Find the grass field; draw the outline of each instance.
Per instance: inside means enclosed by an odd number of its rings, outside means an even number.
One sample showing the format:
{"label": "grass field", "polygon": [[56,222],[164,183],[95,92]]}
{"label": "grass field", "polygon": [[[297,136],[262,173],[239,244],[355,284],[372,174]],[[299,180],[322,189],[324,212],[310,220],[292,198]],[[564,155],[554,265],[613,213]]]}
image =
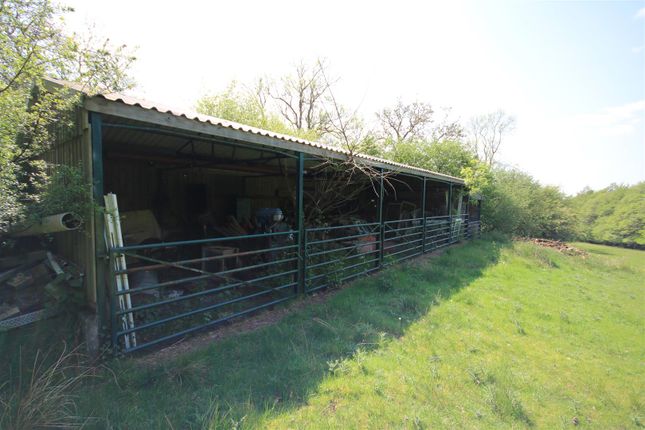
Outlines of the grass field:
{"label": "grass field", "polygon": [[99,428],[265,428],[374,429],[475,428],[642,428],[645,424],[645,323],[645,252],[576,243],[589,254],[584,257],[566,255],[525,242],[508,242],[489,238],[450,249],[441,256],[419,259],[353,283],[320,303],[305,305],[272,326],[228,338],[155,367],[133,359],[110,363],[112,371],[79,389],[79,414],[92,417],[87,426]]}

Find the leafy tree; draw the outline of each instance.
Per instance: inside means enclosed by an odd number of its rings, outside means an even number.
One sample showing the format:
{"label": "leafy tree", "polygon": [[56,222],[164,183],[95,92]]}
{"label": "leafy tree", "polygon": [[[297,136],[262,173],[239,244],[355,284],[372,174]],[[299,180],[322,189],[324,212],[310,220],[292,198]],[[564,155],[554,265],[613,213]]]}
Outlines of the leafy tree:
{"label": "leafy tree", "polygon": [[244,87],[233,81],[223,93],[204,97],[197,102],[197,110],[202,113],[276,132],[295,136],[310,140],[323,140],[330,144],[345,147],[353,147],[367,137],[362,120],[356,115],[337,103],[333,93],[333,82],[328,79],[325,62],[318,60],[311,64],[300,61],[292,72],[278,79],[258,79],[253,87]]}
{"label": "leafy tree", "polygon": [[361,117],[338,102],[333,93],[333,83],[328,78],[325,64],[319,60],[313,64],[299,63],[293,72],[277,80],[258,79],[252,87],[240,85],[233,81],[224,92],[204,97],[197,101],[196,108],[198,112],[276,132],[295,136],[310,140],[318,140],[347,150],[350,154],[365,153],[372,155],[379,155],[381,150],[375,136],[369,131]]}
{"label": "leafy tree", "polygon": [[469,149],[461,143],[456,141],[428,141],[408,142],[404,141],[399,143],[394,149],[386,154],[396,161],[452,176],[463,177],[471,194],[483,196],[488,193],[492,182],[492,176],[489,166],[479,161],[476,155]]}
{"label": "leafy tree", "polygon": [[255,91],[241,86],[235,81],[231,82],[226,90],[222,93],[203,97],[197,101],[196,110],[201,113],[263,129],[313,140],[319,138],[315,132],[306,130],[298,130],[285,123],[279,115],[269,110],[266,103],[262,79],[256,83]]}
{"label": "leafy tree", "polygon": [[512,169],[494,169],[493,174],[493,180],[484,197],[482,208],[482,221],[486,229],[495,230],[514,235],[560,239],[567,239],[573,237],[575,230],[575,217],[563,193],[556,187],[549,186],[545,187],[540,185],[536,180],[526,173]]}
{"label": "leafy tree", "polygon": [[52,125],[63,126],[69,122],[68,112],[78,100],[61,90],[46,89],[43,77],[48,76],[80,82],[87,92],[115,91],[130,87],[133,83],[125,71],[135,58],[129,55],[125,46],[113,47],[106,41],[96,46],[91,39],[84,39],[76,35],[68,37],[62,30],[61,17],[72,9],[60,7],[48,0],[4,0],[0,4],[0,109],[3,113],[0,119],[0,232],[5,228],[8,222],[18,220],[24,212],[25,205],[38,201],[47,184],[46,164],[39,160],[52,143],[51,133]]}
{"label": "leafy tree", "polygon": [[405,141],[399,143],[393,150],[391,154],[392,159],[396,161],[428,169],[433,171],[455,176],[459,176],[463,168],[471,165],[475,158],[474,154],[460,143],[451,141],[438,142],[426,141]]}
{"label": "leafy tree", "polygon": [[450,141],[454,142],[461,141],[464,136],[464,130],[458,121],[449,120],[450,109],[443,109],[444,116],[439,123],[435,118],[435,110],[428,103],[417,101],[405,104],[399,99],[394,106],[388,107],[376,113],[379,128],[374,134],[380,137],[383,142],[383,151],[392,150],[402,143],[406,142],[410,143],[424,141],[441,142]]}
{"label": "leafy tree", "polygon": [[632,245],[645,245],[645,182],[641,182],[630,187],[626,186],[613,184],[606,188],[598,191],[586,189],[571,199],[571,204],[579,220],[579,237],[583,240]]}
{"label": "leafy tree", "polygon": [[431,129],[431,137],[432,141],[439,142],[449,141],[458,142],[463,142],[466,136],[465,130],[459,121],[450,119],[450,114],[451,108],[443,108],[443,117],[440,122],[435,122]]}

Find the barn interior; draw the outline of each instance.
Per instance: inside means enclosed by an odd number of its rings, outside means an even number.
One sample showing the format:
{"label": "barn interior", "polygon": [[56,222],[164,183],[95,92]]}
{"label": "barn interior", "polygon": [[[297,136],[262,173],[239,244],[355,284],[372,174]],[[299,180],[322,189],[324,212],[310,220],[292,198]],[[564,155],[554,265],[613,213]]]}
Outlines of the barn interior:
{"label": "barn interior", "polygon": [[[241,143],[218,141],[206,136],[185,134],[160,128],[149,128],[136,122],[106,117],[103,127],[104,193],[116,193],[123,224],[125,245],[133,245],[156,239],[166,241],[189,240],[265,232],[266,227],[258,216],[262,210],[269,208],[283,213],[283,228],[295,229],[296,167],[295,155],[286,151],[256,147]],[[304,183],[304,203],[305,225],[310,226],[341,224],[348,221],[376,222],[378,217],[378,179],[359,172],[350,177],[326,166],[329,160],[311,157],[305,160]],[[385,177],[383,210],[384,221],[422,217],[423,178],[403,174],[392,174]],[[426,188],[426,216],[446,215],[449,185],[428,180]],[[140,231],[146,224],[149,231]]]}
{"label": "barn interior", "polygon": [[[129,289],[116,293],[131,302],[115,313],[124,321],[113,342],[132,350],[138,345],[149,345],[268,306],[290,299],[298,293],[299,270],[305,270],[305,291],[314,291],[377,269],[386,257],[393,262],[419,254],[424,246],[423,218],[434,216],[447,217],[448,196],[456,197],[447,184],[401,173],[385,173],[382,191],[380,169],[348,170],[319,156],[303,156],[303,232],[298,232],[298,155],[286,149],[255,145],[161,127],[105,115],[102,124],[103,192],[116,194],[122,234]],[[439,220],[444,239],[447,220]],[[384,244],[382,251],[378,246],[380,239]],[[381,219],[385,232],[380,232]]]}

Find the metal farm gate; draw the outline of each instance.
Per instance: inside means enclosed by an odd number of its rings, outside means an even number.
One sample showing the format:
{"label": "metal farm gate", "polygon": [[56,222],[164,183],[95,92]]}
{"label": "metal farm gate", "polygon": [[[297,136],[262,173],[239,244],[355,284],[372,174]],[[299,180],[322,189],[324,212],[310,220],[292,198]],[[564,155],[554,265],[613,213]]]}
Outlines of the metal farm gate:
{"label": "metal farm gate", "polygon": [[[198,240],[115,247],[110,249],[110,280],[112,341],[115,351],[131,352],[176,339],[196,331],[287,301],[300,295],[335,286],[384,267],[481,234],[479,220],[469,220],[467,211],[457,216],[420,217],[393,221],[310,228],[284,232],[226,237]],[[125,275],[139,278],[138,288],[124,290],[122,279]],[[128,269],[116,269],[113,263],[122,256],[128,261]],[[124,307],[122,297],[127,295],[135,305]],[[382,204],[378,216],[382,221]]]}

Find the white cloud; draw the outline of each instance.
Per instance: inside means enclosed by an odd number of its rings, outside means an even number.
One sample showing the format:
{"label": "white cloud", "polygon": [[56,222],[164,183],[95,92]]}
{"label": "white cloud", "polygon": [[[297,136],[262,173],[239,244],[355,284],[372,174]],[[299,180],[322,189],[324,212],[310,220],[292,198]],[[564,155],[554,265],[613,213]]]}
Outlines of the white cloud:
{"label": "white cloud", "polygon": [[591,129],[600,136],[617,136],[631,133],[639,123],[641,123],[645,114],[645,100],[641,100],[618,106],[607,107],[597,112],[577,115],[570,120],[576,127]]}
{"label": "white cloud", "polygon": [[642,46],[632,47],[631,50],[633,53],[637,54],[645,50],[645,45]]}
{"label": "white cloud", "polygon": [[639,9],[635,15],[635,18],[645,18],[645,7]]}

